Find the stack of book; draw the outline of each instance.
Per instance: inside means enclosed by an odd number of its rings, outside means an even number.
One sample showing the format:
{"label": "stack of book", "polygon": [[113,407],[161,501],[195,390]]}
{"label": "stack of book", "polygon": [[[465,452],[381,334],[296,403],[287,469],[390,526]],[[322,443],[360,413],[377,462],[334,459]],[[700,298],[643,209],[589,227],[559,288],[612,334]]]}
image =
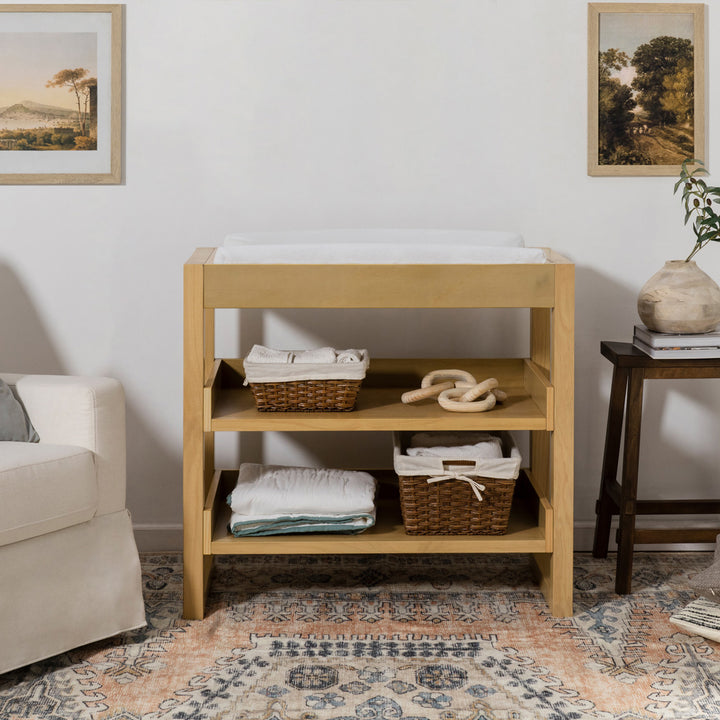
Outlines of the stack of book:
{"label": "stack of book", "polygon": [[682,334],[662,333],[651,331],[643,325],[635,325],[634,330],[633,345],[651,357],[659,359],[678,358],[701,359],[720,358],[720,335],[719,331],[697,334]]}

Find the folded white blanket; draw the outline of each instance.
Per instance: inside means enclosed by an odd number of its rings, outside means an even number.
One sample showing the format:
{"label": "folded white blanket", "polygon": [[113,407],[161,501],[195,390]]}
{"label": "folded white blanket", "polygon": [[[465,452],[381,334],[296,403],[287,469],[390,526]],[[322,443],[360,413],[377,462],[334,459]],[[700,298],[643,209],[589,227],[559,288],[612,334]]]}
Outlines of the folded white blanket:
{"label": "folded white blanket", "polygon": [[374,503],[375,479],[366,472],[244,463],[240,467],[237,484],[227,499],[232,511],[230,524],[233,534],[272,534],[304,531],[359,531],[373,525],[375,520],[375,507]]}
{"label": "folded white blanket", "polygon": [[371,512],[374,506],[375,479],[367,472],[336,469],[300,467],[243,463],[240,467],[237,484],[230,496],[229,503],[234,512],[246,515],[266,515],[297,513],[326,515]]}

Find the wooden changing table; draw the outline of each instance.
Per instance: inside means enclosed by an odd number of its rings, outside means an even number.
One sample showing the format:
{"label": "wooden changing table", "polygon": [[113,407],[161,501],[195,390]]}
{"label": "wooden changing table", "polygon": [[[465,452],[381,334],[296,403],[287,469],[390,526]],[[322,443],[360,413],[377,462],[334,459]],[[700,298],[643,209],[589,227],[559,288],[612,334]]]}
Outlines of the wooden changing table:
{"label": "wooden changing table", "polygon": [[[545,251],[549,262],[541,264],[399,265],[275,265],[213,264],[214,248],[198,248],[184,266],[184,408],[183,437],[184,565],[184,618],[202,619],[213,557],[220,554],[431,553],[530,553],[553,617],[572,615],[574,319],[574,264],[550,250]],[[507,534],[500,536],[410,536],[405,533],[396,503],[378,504],[377,525],[360,535],[328,535],[316,534],[236,538],[228,532],[229,511],[224,499],[238,472],[214,468],[214,432],[303,431],[488,430],[531,431],[530,465],[523,472],[527,493],[517,492]],[[242,387],[242,360],[215,358],[215,310],[219,308],[530,308],[530,350],[528,358],[427,360],[374,358],[371,351],[370,371],[359,393],[356,411],[345,413],[258,413],[249,390]],[[461,367],[479,378],[496,377],[510,396],[504,404],[487,413],[448,413],[432,402],[409,406],[400,403],[400,393],[417,386],[424,373],[439,367]]]}

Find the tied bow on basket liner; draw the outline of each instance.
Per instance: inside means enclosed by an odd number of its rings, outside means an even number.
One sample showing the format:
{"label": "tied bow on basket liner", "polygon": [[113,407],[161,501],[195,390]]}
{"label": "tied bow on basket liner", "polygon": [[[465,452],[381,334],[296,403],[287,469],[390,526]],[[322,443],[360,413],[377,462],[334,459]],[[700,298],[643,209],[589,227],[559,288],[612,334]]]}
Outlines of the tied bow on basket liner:
{"label": "tied bow on basket liner", "polygon": [[479,502],[483,502],[483,498],[481,492],[485,490],[485,486],[474,479],[466,475],[461,471],[445,471],[444,475],[427,477],[427,484],[449,480],[459,480],[468,483]]}

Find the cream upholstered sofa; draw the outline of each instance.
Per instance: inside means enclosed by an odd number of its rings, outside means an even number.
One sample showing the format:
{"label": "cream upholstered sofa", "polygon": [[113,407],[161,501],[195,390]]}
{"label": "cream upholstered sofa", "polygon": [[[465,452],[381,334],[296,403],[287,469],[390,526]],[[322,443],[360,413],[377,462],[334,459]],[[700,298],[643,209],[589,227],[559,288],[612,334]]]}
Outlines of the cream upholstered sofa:
{"label": "cream upholstered sofa", "polygon": [[0,442],[0,673],[145,624],[139,559],[125,498],[126,489],[125,410],[123,387],[115,379],[41,375],[5,375],[0,375],[19,398],[39,436],[40,442]]}

